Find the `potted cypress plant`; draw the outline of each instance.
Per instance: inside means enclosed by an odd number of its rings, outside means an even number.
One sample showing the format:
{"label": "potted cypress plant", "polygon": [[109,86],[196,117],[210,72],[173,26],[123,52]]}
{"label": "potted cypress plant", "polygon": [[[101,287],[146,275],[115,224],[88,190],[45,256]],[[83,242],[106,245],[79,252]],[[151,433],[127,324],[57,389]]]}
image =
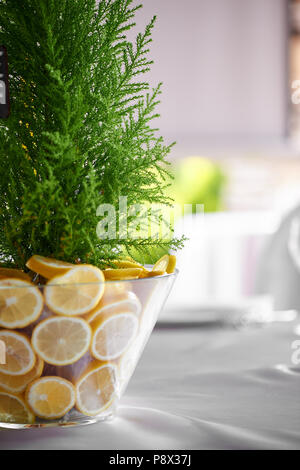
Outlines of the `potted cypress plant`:
{"label": "potted cypress plant", "polygon": [[[134,25],[134,15],[141,6],[133,6],[132,0],[10,0],[0,0],[0,42],[7,50],[11,107],[10,117],[0,121],[0,257],[0,343],[6,347],[6,362],[0,365],[0,425],[8,427],[43,426],[54,420],[60,425],[92,422],[112,416],[175,278],[175,257],[167,253],[182,246],[183,239],[152,237],[147,227],[150,221],[161,222],[161,214],[149,209],[152,204],[170,205],[172,201],[165,194],[169,174],[166,157],[170,151],[152,125],[161,90],[161,83],[152,91],[143,77],[151,65],[148,55],[155,18],[151,20],[143,33],[138,34],[134,45],[125,35]],[[164,254],[152,267],[144,266],[143,260],[157,261],[158,253]]]}

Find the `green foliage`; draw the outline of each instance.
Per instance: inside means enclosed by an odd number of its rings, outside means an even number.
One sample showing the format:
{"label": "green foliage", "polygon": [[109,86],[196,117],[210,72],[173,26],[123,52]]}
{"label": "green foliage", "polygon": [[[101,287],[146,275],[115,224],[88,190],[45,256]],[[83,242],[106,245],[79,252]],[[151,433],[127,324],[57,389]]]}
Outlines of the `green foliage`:
{"label": "green foliage", "polygon": [[177,204],[190,204],[194,205],[193,210],[195,210],[195,204],[204,204],[205,212],[214,212],[222,209],[223,199],[223,193],[226,182],[226,177],[221,167],[216,163],[207,158],[195,156],[191,156],[184,159],[175,165],[172,171],[174,178],[170,187],[167,192],[174,199]]}
{"label": "green foliage", "polygon": [[101,266],[125,252],[149,256],[153,247],[176,248],[182,244],[177,240],[154,240],[149,237],[138,239],[119,239],[118,235],[112,240],[99,240],[95,230],[100,218],[96,216],[97,207],[106,202],[118,206],[119,196],[127,196],[129,205],[136,203],[171,203],[165,195],[168,177],[166,158],[172,146],[165,146],[163,139],[157,135],[150,122],[157,116],[155,108],[159,101],[161,85],[151,91],[148,83],[141,78],[151,65],[148,55],[155,18],[149,24],[143,33],[138,35],[134,44],[128,41],[126,34],[134,25],[133,19],[140,6],[132,6],[132,0],[101,0],[98,5],[95,0],[0,0],[0,43],[7,47],[9,57],[11,117],[0,122],[0,248],[5,264],[23,268],[27,259],[34,253],[73,262],[77,260]]}

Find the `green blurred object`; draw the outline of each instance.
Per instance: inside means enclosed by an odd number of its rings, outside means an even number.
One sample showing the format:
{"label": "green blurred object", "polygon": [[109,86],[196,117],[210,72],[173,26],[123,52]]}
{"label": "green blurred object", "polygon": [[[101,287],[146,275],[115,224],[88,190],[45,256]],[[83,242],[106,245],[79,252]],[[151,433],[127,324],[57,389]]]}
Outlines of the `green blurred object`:
{"label": "green blurred object", "polygon": [[[173,199],[175,204],[182,206],[181,210],[174,213],[174,218],[173,223],[185,214],[189,213],[188,209],[183,207],[186,203],[194,206],[190,212],[196,212],[196,204],[204,204],[204,212],[216,212],[224,209],[223,200],[223,192],[226,182],[225,174],[220,166],[207,158],[196,156],[191,156],[183,159],[173,166],[171,172],[173,175],[174,179],[169,181],[170,185],[167,191],[167,195]],[[155,263],[158,259],[169,251],[168,249],[158,247],[154,248],[150,248],[142,255],[136,250],[133,251],[135,259],[142,263],[151,264]],[[161,210],[163,218],[166,220],[167,208],[162,206]]]}
{"label": "green blurred object", "polygon": [[173,167],[174,180],[169,189],[169,193],[177,204],[204,204],[204,212],[215,212],[223,209],[223,191],[226,181],[225,175],[219,165],[218,165],[207,158],[195,156],[191,156],[183,159]]}

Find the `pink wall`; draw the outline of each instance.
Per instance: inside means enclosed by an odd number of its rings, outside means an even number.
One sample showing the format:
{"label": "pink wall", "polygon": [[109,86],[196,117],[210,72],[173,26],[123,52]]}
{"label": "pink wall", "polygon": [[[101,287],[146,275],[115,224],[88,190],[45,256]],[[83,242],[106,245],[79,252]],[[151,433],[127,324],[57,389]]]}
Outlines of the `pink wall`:
{"label": "pink wall", "polygon": [[215,136],[276,137],[284,135],[286,123],[286,48],[285,0],[143,0],[144,6],[136,17],[138,30],[142,30],[145,24],[155,14],[159,15],[154,33],[151,54],[155,62],[149,77],[153,84],[163,80],[164,84],[162,99],[160,127],[162,135],[178,138],[183,137]]}

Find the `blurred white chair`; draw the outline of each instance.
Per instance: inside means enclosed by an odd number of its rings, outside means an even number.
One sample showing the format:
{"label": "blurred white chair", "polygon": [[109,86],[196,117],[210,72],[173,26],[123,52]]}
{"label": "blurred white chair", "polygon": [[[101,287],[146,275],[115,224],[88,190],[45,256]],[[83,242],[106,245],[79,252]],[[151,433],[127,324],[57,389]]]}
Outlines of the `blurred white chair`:
{"label": "blurred white chair", "polygon": [[259,265],[255,288],[258,294],[269,293],[273,296],[275,309],[280,310],[296,309],[300,312],[300,207],[296,207],[289,214],[285,216],[276,232],[269,241],[262,255]]}
{"label": "blurred white chair", "polygon": [[180,274],[167,305],[167,309],[195,309],[232,304],[236,304],[244,300],[260,294],[256,289],[257,270],[262,253],[277,228],[278,222],[277,218],[273,213],[257,212],[229,212],[225,213],[212,213],[196,216],[188,216],[177,224],[176,231],[178,235],[185,233],[189,238],[183,250],[178,253],[178,265]]}

